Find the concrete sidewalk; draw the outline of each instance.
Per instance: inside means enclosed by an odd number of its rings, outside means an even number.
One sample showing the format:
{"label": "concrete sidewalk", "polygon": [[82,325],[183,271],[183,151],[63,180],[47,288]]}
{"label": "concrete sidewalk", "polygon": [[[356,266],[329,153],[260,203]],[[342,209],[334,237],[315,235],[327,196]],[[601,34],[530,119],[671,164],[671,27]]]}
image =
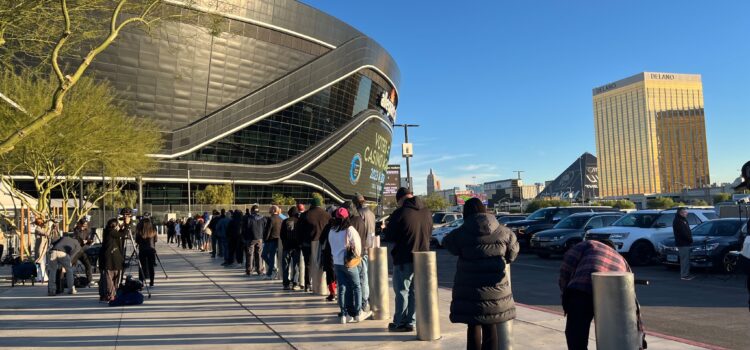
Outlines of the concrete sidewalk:
{"label": "concrete sidewalk", "polygon": [[[372,321],[343,325],[338,324],[336,304],[306,293],[282,291],[280,281],[263,281],[256,277],[245,276],[243,269],[225,269],[205,253],[180,250],[160,243],[160,257],[169,275],[168,281],[157,266],[157,286],[152,291],[153,296],[140,306],[110,307],[98,302],[97,289],[80,289],[78,295],[46,297],[46,286],[20,286],[0,292],[0,348],[26,349],[33,348],[104,348],[223,349],[349,349],[354,342],[358,349],[404,349],[416,347],[423,349],[465,349],[465,325],[451,324],[448,319],[450,290],[440,289],[442,339],[432,342],[417,341],[415,333],[390,333],[386,330],[388,321]],[[565,349],[564,318],[559,315],[518,305],[514,327],[515,349]],[[649,349],[702,349],[686,344],[649,336]],[[589,346],[595,348],[593,339]]]}

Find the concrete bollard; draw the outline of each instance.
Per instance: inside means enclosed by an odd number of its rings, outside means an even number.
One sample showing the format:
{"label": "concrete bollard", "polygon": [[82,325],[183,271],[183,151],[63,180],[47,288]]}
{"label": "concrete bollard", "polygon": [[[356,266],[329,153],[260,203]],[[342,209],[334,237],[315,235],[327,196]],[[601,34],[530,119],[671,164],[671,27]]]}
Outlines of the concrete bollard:
{"label": "concrete bollard", "polygon": [[[498,350],[512,350],[513,340],[513,320],[508,321],[497,325],[498,345]],[[506,278],[508,281],[508,285],[512,291],[511,275],[511,271],[510,264],[506,264],[505,271]]]}
{"label": "concrete bollard", "polygon": [[416,328],[418,340],[429,341],[436,340],[442,337],[440,333],[438,292],[437,287],[437,272],[436,253],[432,252],[414,252],[414,280],[413,278],[416,306]]}
{"label": "concrete bollard", "polygon": [[384,320],[390,318],[389,303],[389,284],[388,273],[387,250],[386,246],[385,247],[369,248],[368,253],[369,258],[368,273],[368,277],[370,289],[370,304],[374,320]]}
{"label": "concrete bollard", "polygon": [[638,336],[634,281],[634,274],[627,272],[598,272],[592,274],[596,337],[597,349],[623,350],[638,349],[641,344]]}
{"label": "concrete bollard", "polygon": [[312,290],[314,294],[323,296],[328,295],[328,293],[325,275],[325,271],[321,267],[321,263],[320,259],[321,255],[320,248],[320,241],[312,241],[311,248],[311,254],[310,263],[311,265],[309,269],[310,273],[312,276]]}

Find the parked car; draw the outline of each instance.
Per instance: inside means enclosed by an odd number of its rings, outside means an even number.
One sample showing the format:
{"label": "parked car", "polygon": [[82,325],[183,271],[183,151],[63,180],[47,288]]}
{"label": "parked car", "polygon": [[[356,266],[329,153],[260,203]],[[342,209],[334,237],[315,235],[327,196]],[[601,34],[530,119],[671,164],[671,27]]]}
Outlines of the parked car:
{"label": "parked car", "polygon": [[454,221],[444,226],[434,229],[432,233],[431,242],[430,240],[431,245],[440,248],[442,247],[443,240],[448,233],[449,233],[463,224],[464,220],[462,218]]}
{"label": "parked car", "polygon": [[[718,271],[727,272],[732,272],[735,266],[734,259],[729,256],[729,252],[740,250],[747,233],[746,220],[737,218],[729,218],[708,221],[696,226],[692,231],[693,237],[693,243],[691,249],[690,262],[692,267],[712,268]],[[678,250],[673,237],[660,243],[659,248],[661,263],[670,266],[680,265]]]}
{"label": "parked car", "polygon": [[[657,256],[657,244],[673,236],[672,224],[676,214],[677,208],[664,210],[642,210],[627,214],[608,227],[590,230],[586,235],[584,239],[608,239],[613,242],[618,251],[629,260],[632,265],[645,265],[653,261]],[[703,222],[718,218],[712,209],[699,209],[689,208],[687,220],[691,228]]]}
{"label": "parked car", "polygon": [[574,213],[587,212],[617,212],[616,208],[601,206],[577,206],[573,207],[551,207],[539,209],[528,216],[525,220],[521,220],[507,223],[506,226],[512,230],[516,235],[520,246],[523,250],[529,247],[531,236],[537,232],[551,228],[561,220]]}
{"label": "parked car", "polygon": [[508,224],[506,223],[517,221],[524,220],[528,217],[525,215],[516,214],[513,214],[509,215],[497,215],[496,217],[499,223],[504,224]]}
{"label": "parked car", "polygon": [[463,214],[456,212],[436,212],[432,214],[433,224],[433,229],[441,227],[451,223],[459,219],[463,218]]}
{"label": "parked car", "polygon": [[564,254],[569,248],[582,241],[585,233],[589,230],[604,227],[610,225],[623,216],[623,213],[612,212],[594,213],[589,212],[573,214],[560,221],[551,229],[538,232],[531,238],[531,247],[541,258],[547,258],[553,254]]}

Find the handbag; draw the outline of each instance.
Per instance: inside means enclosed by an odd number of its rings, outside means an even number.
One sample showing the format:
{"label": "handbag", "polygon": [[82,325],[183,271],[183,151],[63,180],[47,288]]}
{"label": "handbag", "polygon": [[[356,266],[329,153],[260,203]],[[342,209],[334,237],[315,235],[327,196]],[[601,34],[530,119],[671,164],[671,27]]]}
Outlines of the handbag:
{"label": "handbag", "polygon": [[356,253],[356,246],[352,245],[349,239],[349,230],[344,234],[346,234],[346,250],[344,260],[344,264],[346,268],[351,268],[355,267],[359,265],[362,259],[362,257]]}

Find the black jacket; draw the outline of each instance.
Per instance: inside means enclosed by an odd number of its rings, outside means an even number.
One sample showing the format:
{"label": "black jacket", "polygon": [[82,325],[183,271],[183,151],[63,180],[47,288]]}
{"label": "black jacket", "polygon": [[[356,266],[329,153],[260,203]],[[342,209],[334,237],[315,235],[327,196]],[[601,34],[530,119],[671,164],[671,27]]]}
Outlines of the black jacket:
{"label": "black jacket", "polygon": [[266,229],[264,235],[264,242],[273,241],[278,241],[280,237],[282,226],[282,220],[279,215],[273,215],[267,219],[267,224]]}
{"label": "black jacket", "polygon": [[674,235],[675,243],[677,247],[691,246],[693,242],[691,230],[686,218],[684,218],[677,214],[673,222],[673,231]]}
{"label": "black jacket", "polygon": [[231,220],[227,226],[226,231],[226,237],[229,239],[235,240],[239,239],[243,237],[243,220],[241,214],[236,214],[231,217]]}
{"label": "black jacket", "polygon": [[454,323],[477,324],[494,324],[503,322],[516,318],[515,307],[510,284],[504,272],[505,266],[515,260],[520,249],[515,236],[510,229],[499,223],[492,214],[477,214],[466,218],[464,224],[450,233],[444,238],[443,245],[454,255],[458,256],[457,268],[455,273],[450,312],[450,320]]}
{"label": "black jacket", "polygon": [[300,243],[295,230],[298,222],[298,217],[291,216],[283,221],[280,236],[284,250],[289,250],[296,249],[300,247]]}
{"label": "black jacket", "polygon": [[102,270],[123,270],[124,258],[122,248],[125,231],[114,229],[105,229],[102,241],[102,245],[100,250],[99,267]]}
{"label": "black jacket", "polygon": [[249,242],[254,241],[263,240],[266,229],[267,222],[266,218],[256,213],[252,213],[245,221],[245,225],[243,229],[243,238],[245,242]]}
{"label": "black jacket", "polygon": [[432,230],[432,223],[431,212],[426,208],[421,200],[417,197],[405,199],[402,206],[394,211],[385,230],[386,239],[395,242],[391,252],[394,265],[399,265],[413,262],[413,252],[430,251],[429,246]]}
{"label": "black jacket", "polygon": [[314,207],[303,213],[299,223],[299,236],[303,242],[308,244],[312,241],[319,241],[324,229],[331,219],[331,217],[322,207]]}

